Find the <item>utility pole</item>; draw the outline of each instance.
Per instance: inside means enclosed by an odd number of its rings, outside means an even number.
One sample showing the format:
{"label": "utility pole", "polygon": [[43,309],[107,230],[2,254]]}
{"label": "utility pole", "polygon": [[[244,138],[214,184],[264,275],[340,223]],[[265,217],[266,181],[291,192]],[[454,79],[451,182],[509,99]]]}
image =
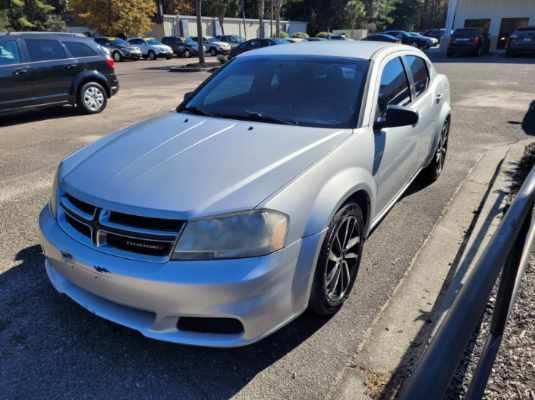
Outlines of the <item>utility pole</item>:
{"label": "utility pole", "polygon": [[259,38],[263,39],[264,37],[265,39],[264,24],[264,10],[265,4],[264,0],[258,0],[258,8],[259,28]]}

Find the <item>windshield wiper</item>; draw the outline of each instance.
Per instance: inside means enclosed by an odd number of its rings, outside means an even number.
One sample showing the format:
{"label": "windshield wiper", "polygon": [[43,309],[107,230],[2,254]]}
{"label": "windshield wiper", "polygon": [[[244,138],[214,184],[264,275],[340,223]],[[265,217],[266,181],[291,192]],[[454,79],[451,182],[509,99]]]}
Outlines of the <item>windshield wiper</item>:
{"label": "windshield wiper", "polygon": [[289,120],[267,115],[261,112],[256,111],[244,110],[250,120],[261,122],[273,123],[289,125],[299,125],[299,122],[293,120]]}
{"label": "windshield wiper", "polygon": [[192,114],[211,117],[215,116],[215,115],[204,110],[196,106],[188,106],[190,107],[185,107],[180,110],[180,111],[184,111]]}

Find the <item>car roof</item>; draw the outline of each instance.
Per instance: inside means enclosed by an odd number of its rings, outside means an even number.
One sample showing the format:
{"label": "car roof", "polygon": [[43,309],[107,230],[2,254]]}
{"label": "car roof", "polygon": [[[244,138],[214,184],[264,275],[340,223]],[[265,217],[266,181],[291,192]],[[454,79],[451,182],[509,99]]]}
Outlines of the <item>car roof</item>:
{"label": "car roof", "polygon": [[292,55],[338,57],[360,59],[369,59],[373,58],[374,54],[383,49],[393,48],[413,49],[412,47],[392,43],[367,41],[314,41],[310,42],[306,41],[301,43],[283,45],[271,46],[243,53],[238,57],[244,57],[260,55]]}
{"label": "car roof", "polygon": [[57,39],[62,38],[71,37],[69,38],[86,39],[92,39],[87,36],[83,34],[79,33],[59,32],[26,32],[22,31],[20,32],[0,32],[0,37],[8,36],[29,37],[42,37],[51,38],[53,37]]}

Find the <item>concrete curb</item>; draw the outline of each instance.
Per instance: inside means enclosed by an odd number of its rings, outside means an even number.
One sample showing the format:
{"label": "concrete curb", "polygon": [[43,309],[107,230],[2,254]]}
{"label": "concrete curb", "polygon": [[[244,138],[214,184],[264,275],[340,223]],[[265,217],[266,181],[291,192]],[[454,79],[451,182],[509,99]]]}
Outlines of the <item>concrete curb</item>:
{"label": "concrete curb", "polygon": [[424,349],[425,345],[443,318],[474,264],[498,226],[507,195],[510,170],[521,157],[525,147],[532,139],[486,151],[455,194],[431,233],[414,258],[404,277],[397,286],[390,300],[383,309],[368,332],[368,337],[359,348],[350,365],[345,369],[339,391],[332,396],[337,399],[353,400],[394,397],[401,384]]}

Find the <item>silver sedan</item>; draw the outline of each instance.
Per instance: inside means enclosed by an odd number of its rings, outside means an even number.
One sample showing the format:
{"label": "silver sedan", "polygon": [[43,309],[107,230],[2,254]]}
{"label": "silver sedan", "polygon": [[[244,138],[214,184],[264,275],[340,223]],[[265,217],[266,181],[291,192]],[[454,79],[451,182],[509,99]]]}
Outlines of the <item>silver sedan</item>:
{"label": "silver sedan", "polygon": [[156,339],[185,344],[222,347],[242,346],[260,340],[308,310],[325,317],[338,311],[349,295],[357,277],[364,243],[370,233],[419,173],[430,183],[438,178],[444,168],[450,122],[450,91],[447,77],[437,73],[429,59],[418,49],[397,44],[343,41],[302,43],[289,46],[275,46],[241,54],[185,97],[175,112],[115,132],[67,157],[58,168],[50,202],[42,211],[39,220],[48,276],[54,287],[93,313]]}

